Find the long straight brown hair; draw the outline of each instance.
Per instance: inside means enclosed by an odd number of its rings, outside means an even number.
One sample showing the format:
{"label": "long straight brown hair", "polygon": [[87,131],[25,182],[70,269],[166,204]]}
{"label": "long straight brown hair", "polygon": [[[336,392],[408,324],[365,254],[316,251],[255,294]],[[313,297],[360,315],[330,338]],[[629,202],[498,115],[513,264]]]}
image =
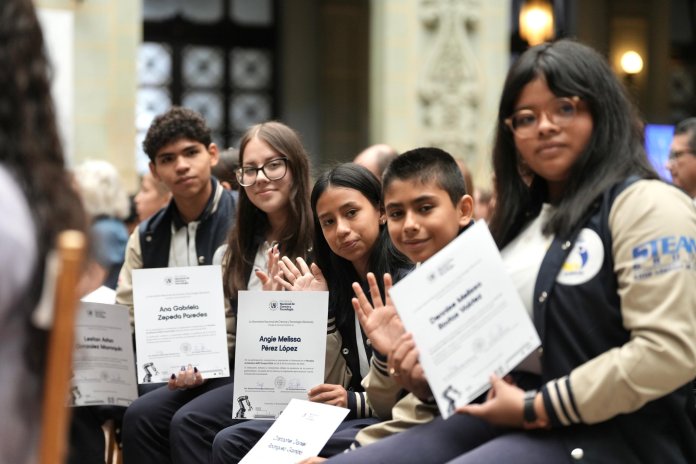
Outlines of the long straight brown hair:
{"label": "long straight brown hair", "polygon": [[[251,126],[240,140],[239,165],[243,166],[245,151],[248,143],[255,138],[261,140],[279,154],[287,158],[288,166],[293,178],[288,201],[288,219],[279,237],[279,248],[282,255],[292,257],[307,257],[313,241],[313,224],[310,203],[310,170],[309,157],[302,144],[299,136],[293,129],[279,122],[272,121]],[[252,270],[255,255],[259,246],[264,240],[269,224],[266,214],[255,206],[249,199],[244,188],[240,187],[237,209],[236,225],[229,234],[227,251],[224,260],[223,278],[227,297],[236,300],[238,290],[245,290]]]}

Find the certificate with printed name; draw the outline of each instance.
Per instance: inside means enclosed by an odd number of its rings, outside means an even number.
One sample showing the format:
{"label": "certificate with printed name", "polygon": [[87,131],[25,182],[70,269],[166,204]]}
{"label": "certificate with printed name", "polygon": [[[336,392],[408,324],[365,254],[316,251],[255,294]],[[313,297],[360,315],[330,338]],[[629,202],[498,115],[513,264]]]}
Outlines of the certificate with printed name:
{"label": "certificate with printed name", "polygon": [[328,292],[246,291],[240,291],[238,298],[237,331],[235,356],[233,417],[237,419],[276,419],[293,398],[306,399],[308,389],[323,383],[324,376],[328,306]]}
{"label": "certificate with printed name", "polygon": [[292,399],[280,416],[253,448],[245,456],[239,464],[294,464],[301,460],[318,455],[321,450],[348,413],[349,409],[304,400]]}
{"label": "certificate with printed name", "polygon": [[447,419],[459,406],[467,404],[491,387],[488,379],[493,372],[500,376],[510,372],[541,344],[532,321],[504,268],[499,252],[485,224],[477,222],[444,248],[403,279],[391,289],[390,296],[407,330],[412,333],[420,355],[420,360],[442,416]]}
{"label": "certificate with printed name", "polygon": [[[126,407],[138,396],[130,321],[127,307],[114,304],[115,292],[104,287],[87,296],[81,301],[77,311],[75,329],[75,346],[73,356],[73,372],[70,401],[70,406],[113,405]],[[110,301],[110,304],[102,301]]]}
{"label": "certificate with printed name", "polygon": [[141,269],[133,270],[133,286],[138,383],[166,382],[171,374],[190,364],[198,369],[204,379],[230,376],[221,269],[220,265],[171,268]]}

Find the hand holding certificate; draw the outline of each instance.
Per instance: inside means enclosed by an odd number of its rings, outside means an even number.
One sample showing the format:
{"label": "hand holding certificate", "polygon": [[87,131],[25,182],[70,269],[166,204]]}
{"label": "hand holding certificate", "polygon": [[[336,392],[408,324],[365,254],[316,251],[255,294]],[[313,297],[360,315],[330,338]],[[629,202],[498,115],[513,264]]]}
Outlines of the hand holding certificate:
{"label": "hand holding certificate", "polygon": [[505,270],[497,248],[485,225],[478,222],[392,288],[390,295],[405,326],[412,333],[433,394],[443,417],[447,418],[460,406],[467,404],[490,387],[490,374],[501,376],[509,372],[530,354],[540,343],[536,330]]}
{"label": "hand holding certificate", "polygon": [[238,303],[237,333],[234,378],[234,418],[275,419],[283,410],[292,398],[306,398],[309,389],[323,382],[328,310],[328,292],[239,291]]}
{"label": "hand holding certificate", "polygon": [[[171,373],[176,373],[181,377],[182,387],[192,387],[201,375],[206,378],[230,376],[222,285],[221,266],[194,266],[181,268],[140,269],[133,271],[135,323],[137,353],[138,379],[140,383],[169,382]],[[189,385],[185,381],[192,378],[195,382]],[[180,379],[176,377],[174,387]]]}
{"label": "hand holding certificate", "polygon": [[348,413],[348,409],[300,400],[293,398],[279,417],[271,427],[242,460],[239,464],[264,464],[268,463],[281,464],[293,464],[305,458],[316,456]]}

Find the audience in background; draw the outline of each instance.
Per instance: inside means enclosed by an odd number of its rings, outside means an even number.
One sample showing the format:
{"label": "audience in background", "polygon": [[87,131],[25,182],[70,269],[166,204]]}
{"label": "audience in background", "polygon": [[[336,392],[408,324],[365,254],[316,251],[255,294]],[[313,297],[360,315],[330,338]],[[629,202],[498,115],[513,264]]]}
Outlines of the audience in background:
{"label": "audience in background", "polygon": [[139,222],[141,222],[148,218],[168,204],[171,198],[171,192],[167,186],[162,182],[154,178],[151,172],[147,172],[142,176],[140,189],[134,198],[135,206]]}
{"label": "audience in background", "polygon": [[676,127],[673,140],[670,149],[669,159],[666,166],[670,172],[674,185],[681,188],[696,202],[696,118],[689,118],[679,123]]}
{"label": "audience in background", "polygon": [[129,213],[129,201],[127,193],[122,186],[118,171],[111,163],[101,160],[91,160],[82,163],[74,169],[74,178],[84,206],[91,223],[90,228],[92,243],[93,258],[105,271],[104,285],[112,289],[116,288],[119,273],[124,261],[125,249],[128,238],[128,234],[124,221]]}
{"label": "audience in background", "polygon": [[239,166],[239,150],[231,147],[221,151],[218,164],[213,167],[212,173],[220,182],[222,186],[228,190],[231,190],[235,195],[237,199],[240,186],[235,172]]}
{"label": "audience in background", "polygon": [[496,201],[494,191],[490,189],[483,188],[479,189],[477,188],[473,194],[475,208],[474,209],[474,215],[475,219],[480,219],[488,223],[494,211]]}
{"label": "audience in background", "polygon": [[464,162],[460,159],[456,159],[456,163],[460,170],[464,179],[466,190],[470,195],[475,191],[473,179],[471,172]]}
{"label": "audience in background", "polygon": [[398,156],[398,152],[390,146],[385,144],[377,144],[369,147],[362,151],[355,157],[354,162],[365,167],[373,173],[377,178],[381,180],[382,174],[391,161]]}

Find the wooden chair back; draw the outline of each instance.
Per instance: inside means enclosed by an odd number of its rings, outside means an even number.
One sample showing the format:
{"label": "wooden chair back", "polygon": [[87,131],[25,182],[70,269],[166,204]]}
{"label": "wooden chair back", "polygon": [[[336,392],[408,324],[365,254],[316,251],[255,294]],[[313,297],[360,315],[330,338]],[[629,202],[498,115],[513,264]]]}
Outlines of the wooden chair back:
{"label": "wooden chair back", "polygon": [[66,458],[70,412],[67,401],[69,394],[74,338],[75,316],[79,297],[77,289],[82,269],[86,246],[86,240],[83,233],[71,230],[60,233],[57,240],[58,270],[56,280],[53,323],[49,336],[43,394],[39,464],[64,463]]}

